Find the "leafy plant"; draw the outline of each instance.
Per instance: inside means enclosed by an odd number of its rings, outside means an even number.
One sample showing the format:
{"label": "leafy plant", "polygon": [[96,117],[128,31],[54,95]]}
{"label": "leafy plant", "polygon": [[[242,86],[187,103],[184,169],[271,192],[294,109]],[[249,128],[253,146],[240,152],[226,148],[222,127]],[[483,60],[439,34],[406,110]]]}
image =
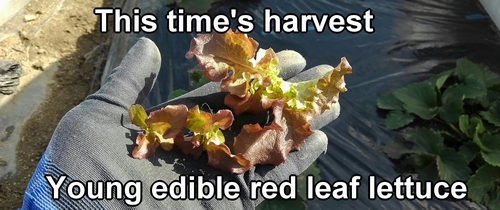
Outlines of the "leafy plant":
{"label": "leafy plant", "polygon": [[[279,77],[278,60],[272,48],[257,51],[258,43],[254,40],[239,32],[229,31],[223,34],[214,33],[208,34],[199,34],[192,40],[190,49],[186,55],[187,58],[196,58],[207,79],[213,82],[220,82],[221,90],[228,93],[225,98],[224,103],[233,111],[221,110],[215,114],[206,113],[195,107],[188,111],[184,125],[188,129],[193,132],[195,136],[182,136],[182,138],[174,138],[174,143],[183,153],[193,155],[196,159],[202,151],[207,151],[209,158],[208,164],[224,171],[241,174],[257,164],[269,164],[278,165],[284,163],[289,152],[298,150],[307,137],[312,134],[309,122],[316,115],[330,109],[333,104],[338,102],[340,92],[346,92],[344,75],[351,73],[352,69],[346,59],[342,58],[340,64],[321,78],[297,83],[288,82]],[[230,127],[234,119],[233,112],[236,116],[245,112],[253,114],[265,114],[268,110],[272,110],[273,119],[270,124],[262,126],[258,124],[246,124],[235,138],[231,149],[224,144],[225,140],[222,131]],[[136,108],[141,105],[133,105],[130,110],[132,122],[144,130],[146,136],[151,132],[147,124],[141,122],[146,120],[151,121],[152,115],[145,119],[143,109]],[[149,150],[143,155],[131,154],[136,158],[148,157],[153,154]],[[138,141],[138,147],[145,148],[140,142],[154,143],[158,141]],[[171,125],[169,119],[161,118],[165,124]],[[141,116],[140,120],[134,120],[134,116]],[[162,134],[163,130],[158,131],[154,130],[158,134]],[[177,121],[178,125],[184,124]]]}
{"label": "leafy plant", "polygon": [[[204,73],[199,70],[195,68],[189,71],[188,72],[190,76],[189,77],[189,90],[193,90],[198,88],[210,82],[205,76]],[[173,91],[168,95],[168,100],[173,99],[184,94],[189,92],[188,90],[182,89],[178,89]]]}
{"label": "leafy plant", "polygon": [[167,106],[159,110],[151,112],[149,116],[146,113],[144,109],[141,105],[135,104],[129,110],[129,116],[132,122],[139,127],[144,130],[144,133],[139,133],[136,140],[137,147],[133,150],[132,155],[134,158],[141,159],[151,156],[155,151],[158,146],[161,146],[165,151],[169,151],[173,148],[175,138],[182,138],[181,131],[187,118],[187,114],[188,108],[184,105],[177,105]]}
{"label": "leafy plant", "polygon": [[[483,66],[463,58],[457,60],[455,69],[443,72],[425,81],[416,83],[382,95],[377,99],[377,107],[389,111],[385,120],[386,127],[390,129],[403,129],[402,134],[403,140],[395,139],[386,145],[386,152],[396,158],[403,158],[412,164],[422,180],[444,180],[450,183],[457,181],[467,182],[469,191],[468,198],[474,201],[484,204],[492,209],[500,209],[500,153],[500,77]],[[414,128],[407,128],[413,122],[421,126]]]}
{"label": "leafy plant", "polygon": [[[271,200],[265,200],[259,204],[256,208],[258,210],[286,210],[292,208],[298,210],[303,209],[307,209],[306,205],[307,199],[306,195],[307,191],[307,183],[306,185],[307,176],[310,175],[314,176],[315,183],[321,180],[320,173],[320,169],[316,165],[316,161],[297,177],[297,188],[298,198],[294,200],[289,200],[278,197],[278,198]],[[193,90],[202,86],[210,81],[205,77],[204,73],[195,68],[189,71],[190,77],[190,90]],[[183,89],[178,89],[170,94],[168,98],[171,99],[182,95],[189,92]],[[196,158],[198,158],[202,151],[200,148],[198,151],[192,150],[195,154],[191,154]],[[178,148],[186,148],[182,146]],[[180,144],[180,141],[176,142]]]}

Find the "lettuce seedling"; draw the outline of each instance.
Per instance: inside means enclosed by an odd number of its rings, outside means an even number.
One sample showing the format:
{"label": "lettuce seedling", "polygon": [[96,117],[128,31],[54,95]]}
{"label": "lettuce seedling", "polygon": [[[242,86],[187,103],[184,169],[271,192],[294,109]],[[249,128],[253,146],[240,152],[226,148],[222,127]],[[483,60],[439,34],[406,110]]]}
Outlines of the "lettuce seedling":
{"label": "lettuce seedling", "polygon": [[198,106],[196,106],[189,111],[186,126],[193,134],[193,136],[187,137],[183,140],[180,140],[175,142],[177,146],[183,153],[192,155],[196,160],[200,156],[202,151],[207,151],[208,157],[208,164],[213,166],[216,168],[233,173],[243,173],[251,168],[250,162],[241,155],[232,155],[229,149],[225,143],[225,137],[221,130],[225,130],[231,126],[234,120],[232,112],[226,109],[220,110],[216,113],[212,115],[212,114],[199,110]]}
{"label": "lettuce seedling", "polygon": [[[307,137],[313,133],[309,123],[315,115],[319,115],[328,110],[339,100],[339,93],[347,91],[343,75],[352,73],[352,69],[347,60],[342,58],[339,65],[320,78],[296,83],[288,82],[279,77],[278,58],[271,48],[266,50],[258,49],[258,43],[254,40],[239,32],[229,31],[225,33],[198,34],[192,41],[190,49],[185,56],[189,59],[196,58],[207,79],[213,82],[220,82],[221,90],[228,93],[223,101],[231,110],[220,110],[214,114],[201,111],[198,106],[193,107],[184,115],[175,116],[177,125],[184,119],[183,126],[191,131],[193,135],[185,136],[169,134],[166,150],[171,150],[172,141],[183,153],[191,155],[197,160],[203,151],[207,152],[210,165],[227,172],[241,174],[258,164],[269,164],[278,165],[284,163],[290,151],[298,150]],[[140,155],[134,155],[135,158],[148,157],[152,148],[166,141],[159,137],[163,130],[156,130],[149,124],[142,122],[146,115],[135,104],[131,109],[131,118],[134,123],[143,129],[145,133],[138,136],[138,148],[146,147],[147,153]],[[272,109],[273,119],[269,125],[250,124],[244,125],[241,131],[234,139],[232,150],[225,144],[225,138],[222,130],[228,129],[232,125],[234,118],[233,114],[238,115],[245,112],[252,114],[262,114]],[[173,120],[161,118],[168,124]],[[176,127],[175,131],[180,133],[180,129]]]}
{"label": "lettuce seedling", "polygon": [[208,34],[199,34],[192,40],[190,49],[186,55],[188,59],[195,57],[201,68],[205,69],[206,78],[214,82],[220,82],[221,91],[229,92],[224,101],[225,105],[231,108],[236,115],[246,112],[253,114],[263,114],[269,109],[273,109],[274,121],[269,125],[262,127],[258,124],[245,125],[239,135],[235,138],[233,147],[235,154],[241,154],[250,161],[251,165],[260,164],[271,164],[278,165],[285,162],[287,156],[290,151],[299,150],[301,145],[312,132],[309,122],[316,115],[321,114],[325,111],[331,109],[333,104],[338,102],[340,92],[347,91],[344,80],[344,75],[352,73],[352,69],[347,60],[342,58],[340,64],[320,78],[296,83],[288,82],[279,77],[278,58],[271,48],[265,50],[261,49],[257,50],[258,46],[257,42],[243,33],[229,31],[223,34],[214,33]]}
{"label": "lettuce seedling", "polygon": [[144,130],[144,133],[139,133],[136,139],[136,143],[137,145],[132,152],[132,156],[137,159],[146,158],[152,156],[158,146],[161,146],[165,151],[169,151],[173,148],[175,138],[182,138],[181,131],[186,121],[188,108],[184,105],[170,105],[156,111],[151,112],[149,116],[146,113],[143,107],[138,104],[134,104],[129,110],[129,116],[133,124],[134,124]]}

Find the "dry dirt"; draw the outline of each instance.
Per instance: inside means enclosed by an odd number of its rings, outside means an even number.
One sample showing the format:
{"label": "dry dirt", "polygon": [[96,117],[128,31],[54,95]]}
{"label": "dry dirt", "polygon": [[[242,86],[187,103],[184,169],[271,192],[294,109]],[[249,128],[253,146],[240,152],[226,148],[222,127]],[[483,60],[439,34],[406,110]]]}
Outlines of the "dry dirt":
{"label": "dry dirt", "polygon": [[39,71],[43,71],[51,61],[57,61],[58,69],[47,89],[46,98],[41,104],[38,109],[27,121],[22,129],[20,141],[17,146],[17,170],[12,180],[0,182],[0,209],[13,209],[21,207],[24,191],[37,164],[46,148],[54,130],[62,116],[68,111],[85,99],[87,95],[95,91],[98,86],[99,78],[94,78],[95,72],[99,72],[105,63],[106,54],[112,35],[111,33],[103,34],[98,30],[99,26],[98,17],[93,14],[93,7],[113,7],[113,0],[82,0],[64,1],[59,10],[47,22],[43,23],[60,1],[56,0],[32,0],[25,8],[25,14],[33,15],[36,19],[21,25],[19,34],[10,37],[0,42],[0,59],[12,60],[20,62],[25,71],[25,75],[20,79],[27,78]]}

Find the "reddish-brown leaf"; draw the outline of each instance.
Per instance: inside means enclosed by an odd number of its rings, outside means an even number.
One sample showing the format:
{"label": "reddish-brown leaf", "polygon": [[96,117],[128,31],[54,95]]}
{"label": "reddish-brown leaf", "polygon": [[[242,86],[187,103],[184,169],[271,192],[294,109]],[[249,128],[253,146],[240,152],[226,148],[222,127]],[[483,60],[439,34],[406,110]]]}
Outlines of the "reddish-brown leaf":
{"label": "reddish-brown leaf", "polygon": [[176,147],[183,153],[187,155],[192,155],[195,160],[199,159],[199,158],[203,151],[203,147],[198,143],[199,141],[191,139],[194,137],[188,137],[184,138],[182,137],[180,138],[175,138],[174,142]]}
{"label": "reddish-brown leaf", "polygon": [[[270,75],[278,75],[279,71],[276,67],[278,62],[276,55],[272,49],[257,51],[258,45],[256,41],[237,31],[233,33],[230,29],[228,32],[224,33],[199,34],[192,40],[190,50],[186,53],[186,58],[190,59],[196,57],[200,67],[205,68],[205,75],[210,81],[221,82],[221,90],[232,94],[239,97],[245,97],[248,93],[251,81],[266,86],[266,78]],[[233,72],[229,76],[229,70]]]}
{"label": "reddish-brown leaf", "polygon": [[231,126],[234,120],[234,117],[231,111],[226,109],[222,109],[224,110],[220,110],[212,116],[212,124],[223,130],[224,130]]}
{"label": "reddish-brown leaf", "polygon": [[[161,145],[164,150],[168,151],[172,149],[174,142],[174,138],[178,136],[185,124],[187,116],[187,107],[184,105],[170,105],[150,113],[148,117],[144,119],[145,112],[143,113],[142,105],[136,104],[129,109],[129,114],[134,123],[141,125],[145,133],[139,133],[136,139],[136,143],[137,145],[132,152],[132,156],[137,159],[147,158],[153,155],[157,147]],[[140,118],[143,119],[143,123],[138,122]]]}
{"label": "reddish-brown leaf", "polygon": [[[297,122],[290,122],[295,119],[292,117],[301,117],[288,113],[283,113],[284,101],[275,101],[273,104],[274,121],[269,125],[262,127],[259,124],[245,125],[239,135],[234,139],[234,154],[240,154],[251,162],[252,165],[259,164],[269,164],[278,165],[284,163],[289,152],[300,148],[297,146],[304,142],[306,137],[312,134],[308,123],[302,124],[304,123],[301,119],[297,118]],[[294,130],[296,125],[296,124],[300,125],[298,132]],[[286,118],[287,115],[292,116],[291,120]]]}
{"label": "reddish-brown leaf", "polygon": [[185,124],[187,118],[187,114],[188,108],[184,105],[169,105],[159,110],[151,112],[149,117],[145,120],[150,129],[159,133],[165,137],[163,138],[172,138],[176,136],[181,131]]}
{"label": "reddish-brown leaf", "polygon": [[317,87],[321,92],[320,96],[319,94],[320,99],[318,103],[321,107],[321,113],[328,109],[330,109],[333,104],[338,102],[339,98],[339,92],[347,92],[346,84],[344,80],[344,74],[352,74],[352,68],[346,58],[342,57],[340,63],[328,74],[327,74],[318,80]]}
{"label": "reddish-brown leaf", "polygon": [[244,157],[240,154],[236,155],[232,155],[228,147],[224,144],[220,144],[218,145],[210,141],[209,144],[206,150],[207,150],[209,161],[208,159],[208,164],[216,168],[226,172],[232,173],[241,174],[249,170],[253,165]]}
{"label": "reddish-brown leaf", "polygon": [[246,96],[249,88],[249,81],[252,77],[252,76],[245,73],[239,72],[235,72],[234,74],[229,76],[229,77],[224,78],[221,82],[220,87],[222,91],[231,93],[236,96],[241,97],[242,97]]}
{"label": "reddish-brown leaf", "polygon": [[132,156],[137,159],[141,159],[151,157],[154,153],[156,149],[160,144],[160,142],[155,140],[156,136],[153,134],[144,135],[143,133],[139,133],[136,139],[136,142],[137,146],[133,149],[132,154]]}
{"label": "reddish-brown leaf", "polygon": [[235,115],[237,116],[245,112],[253,114],[264,114],[271,105],[273,103],[267,103],[262,99],[260,94],[248,94],[244,97],[242,98],[232,94],[227,94],[224,100],[224,104],[231,108]]}
{"label": "reddish-brown leaf", "polygon": [[225,33],[218,33],[214,32],[209,34],[198,34],[191,42],[190,50],[186,53],[186,58],[190,59],[196,57],[197,60],[201,67],[206,68],[205,75],[209,80],[218,82],[227,77],[229,68],[231,67],[236,68],[245,68],[247,72],[253,72],[252,65],[249,60],[254,57],[258,44],[256,41],[237,31],[234,33],[230,30]]}
{"label": "reddish-brown leaf", "polygon": [[291,151],[300,150],[300,145],[305,142],[307,137],[313,134],[312,129],[311,131],[309,122],[314,114],[314,110],[310,110],[301,112],[297,112],[285,109],[283,111],[283,118],[286,119],[286,125],[293,141]]}

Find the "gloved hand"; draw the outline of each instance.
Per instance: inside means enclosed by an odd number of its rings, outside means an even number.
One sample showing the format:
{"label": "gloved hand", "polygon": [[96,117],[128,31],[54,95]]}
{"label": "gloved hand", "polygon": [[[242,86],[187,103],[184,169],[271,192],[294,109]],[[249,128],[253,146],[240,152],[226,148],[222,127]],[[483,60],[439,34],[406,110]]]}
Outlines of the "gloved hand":
{"label": "gloved hand", "polygon": [[[23,209],[120,209],[127,208],[139,198],[123,189],[122,198],[116,199],[116,193],[112,199],[89,199],[87,189],[83,198],[76,200],[71,199],[67,190],[69,184],[73,187],[79,185],[71,182],[79,180],[81,185],[94,184],[94,194],[96,184],[99,180],[108,181],[119,181],[126,186],[128,181],[142,181],[139,209],[198,209],[202,208],[219,209],[252,209],[264,199],[260,195],[258,200],[249,199],[249,183],[253,180],[271,180],[277,183],[288,180],[290,175],[299,175],[327,149],[327,136],[322,132],[317,130],[333,120],[339,115],[340,107],[337,102],[334,109],[316,118],[311,124],[314,132],[301,147],[300,151],[290,153],[285,163],[278,166],[258,165],[242,175],[224,173],[206,164],[206,155],[197,161],[175,149],[168,152],[158,149],[152,158],[139,160],[131,157],[131,152],[135,145],[135,138],[139,129],[129,121],[128,110],[132,104],[141,103],[152,88],[160,67],[160,54],[155,44],[148,39],[142,38],[132,48],[119,66],[110,75],[100,90],[89,96],[80,104],[68,112],[59,123],[45,152],[26,190],[23,205]],[[203,175],[204,179],[216,182],[216,175],[222,175],[224,181],[234,181],[240,185],[240,198],[235,200],[224,199],[194,200],[173,200],[170,196],[162,200],[156,200],[151,196],[150,189],[154,182],[159,180],[169,184],[183,175]],[[223,99],[226,93],[221,93],[218,83],[210,83],[185,95],[152,108],[149,111],[171,104],[184,104],[189,108],[206,103],[216,112],[219,108],[224,108]],[[296,81],[318,77],[333,67],[325,65],[317,67],[297,75],[305,66],[305,59],[294,51],[284,51],[277,54],[280,62],[281,76],[286,79],[294,76],[291,80]],[[53,188],[51,184],[59,188],[58,199],[53,199]],[[241,117],[243,122],[257,117],[246,115]],[[101,183],[104,187],[104,198],[106,197],[108,183]]]}

